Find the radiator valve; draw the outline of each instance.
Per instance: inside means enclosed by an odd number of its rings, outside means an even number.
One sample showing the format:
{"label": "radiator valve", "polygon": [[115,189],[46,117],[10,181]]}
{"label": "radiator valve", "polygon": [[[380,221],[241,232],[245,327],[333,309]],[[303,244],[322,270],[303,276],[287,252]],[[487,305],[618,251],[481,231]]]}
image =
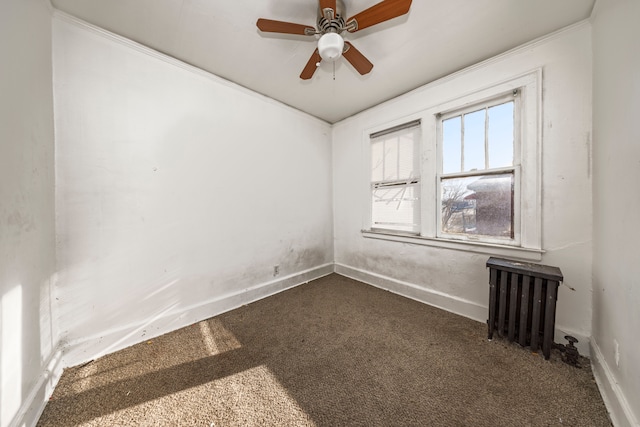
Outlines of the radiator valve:
{"label": "radiator valve", "polygon": [[577,343],[579,341],[575,337],[568,335],[564,337],[568,341],[568,345],[564,346],[564,350],[563,354],[562,359],[565,363],[569,364],[578,368],[582,367],[578,364],[580,356],[578,350],[573,343]]}

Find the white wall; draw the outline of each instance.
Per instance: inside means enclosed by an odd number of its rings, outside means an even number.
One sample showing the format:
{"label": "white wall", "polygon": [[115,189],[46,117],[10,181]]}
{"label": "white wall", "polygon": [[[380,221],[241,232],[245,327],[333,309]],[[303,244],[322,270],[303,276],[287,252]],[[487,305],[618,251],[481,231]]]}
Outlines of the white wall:
{"label": "white wall", "polygon": [[51,288],[55,270],[54,212],[54,143],[51,71],[51,10],[43,0],[3,0],[0,5],[0,291],[0,426],[35,423],[53,382],[48,368],[56,363],[57,335],[51,304]]}
{"label": "white wall", "polygon": [[557,314],[557,326],[562,334],[555,339],[564,343],[563,332],[569,332],[581,340],[580,349],[583,354],[588,352],[588,338],[591,334],[591,298],[592,214],[590,148],[591,112],[591,34],[588,22],[573,27],[416,90],[335,125],[333,133],[335,258],[337,271],[484,322],[487,318],[488,294],[488,271],[484,267],[489,255],[425,246],[363,238],[361,231],[367,207],[368,167],[363,161],[363,133],[367,129],[409,116],[451,99],[453,93],[468,93],[540,68],[543,74],[542,137],[542,240],[544,252],[541,263],[561,267],[565,280],[559,291]]}
{"label": "white wall", "polygon": [[[59,252],[60,284],[59,289],[60,327],[67,344],[64,365],[72,365],[202,319],[333,271],[331,163],[330,125],[169,58],[56,12],[53,23],[57,182],[57,248]],[[278,277],[273,275],[276,264],[280,270]]]}
{"label": "white wall", "polygon": [[[639,220],[640,216],[640,129],[637,124],[640,113],[640,52],[637,47],[640,36],[640,3],[636,0],[598,0],[593,19],[593,48],[594,105],[593,112],[594,148],[594,250],[593,277],[594,282],[593,343],[596,367],[602,393],[609,402],[616,425],[640,425],[640,342],[639,338],[640,320],[640,261],[638,243],[640,236]],[[616,363],[616,341],[619,355]]]}

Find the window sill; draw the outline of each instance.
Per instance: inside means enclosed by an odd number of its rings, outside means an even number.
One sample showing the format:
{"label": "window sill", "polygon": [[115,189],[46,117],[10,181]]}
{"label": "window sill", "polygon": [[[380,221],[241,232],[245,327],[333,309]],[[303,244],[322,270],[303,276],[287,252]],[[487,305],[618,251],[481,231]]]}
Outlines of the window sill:
{"label": "window sill", "polygon": [[362,230],[363,237],[405,243],[436,247],[495,256],[515,258],[522,260],[533,261],[541,261],[543,250],[477,242],[459,241],[431,238],[414,235],[404,234],[398,234],[387,232],[367,230]]}

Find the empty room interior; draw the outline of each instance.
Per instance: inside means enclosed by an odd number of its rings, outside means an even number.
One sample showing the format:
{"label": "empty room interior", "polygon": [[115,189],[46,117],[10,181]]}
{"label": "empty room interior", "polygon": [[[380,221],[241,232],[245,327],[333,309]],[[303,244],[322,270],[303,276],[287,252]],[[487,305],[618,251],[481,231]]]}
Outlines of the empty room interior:
{"label": "empty room interior", "polygon": [[[102,375],[111,369],[119,375],[138,366],[145,372],[117,382],[130,387],[111,410],[91,408],[81,421],[118,425],[114,413],[145,405],[208,387],[207,397],[187,412],[227,404],[200,425],[284,425],[268,411],[292,412],[288,425],[525,425],[508,419],[515,404],[487,385],[471,383],[478,366],[503,364],[503,374],[524,360],[541,372],[564,371],[589,376],[613,426],[640,426],[640,258],[636,238],[640,239],[640,132],[634,124],[640,114],[640,3],[636,0],[492,1],[323,0],[203,1],[2,0],[0,8],[0,427],[32,426],[60,416],[47,411],[74,403],[74,394],[99,402],[112,385]],[[568,347],[566,336],[575,337],[583,369],[564,364],[559,345],[550,358],[505,336],[488,341],[486,325],[511,313],[492,309],[489,258],[556,268],[563,275],[557,284],[551,340]],[[461,363],[455,376],[468,376],[471,397],[462,396],[449,419],[430,418],[423,406],[446,403],[446,364]],[[386,349],[409,379],[387,386],[375,379],[395,375],[376,361],[362,335],[385,333],[373,354]],[[442,350],[445,339],[454,347],[472,344],[475,367]],[[349,403],[340,398],[341,387],[357,387],[360,380],[374,391]],[[209,382],[205,373],[188,380],[184,372],[229,364],[239,362]],[[148,370],[161,344],[173,349],[161,364],[168,380]],[[528,425],[572,425],[544,411]],[[473,419],[472,406],[493,408],[500,418]],[[259,418],[227,418],[240,403]],[[146,425],[194,424],[165,417]],[[187,346],[199,355],[187,363],[179,358]],[[431,404],[413,400],[426,389],[433,393]],[[513,294],[527,281],[511,273]],[[187,344],[170,343],[179,332]],[[149,391],[154,384],[168,392]]]}

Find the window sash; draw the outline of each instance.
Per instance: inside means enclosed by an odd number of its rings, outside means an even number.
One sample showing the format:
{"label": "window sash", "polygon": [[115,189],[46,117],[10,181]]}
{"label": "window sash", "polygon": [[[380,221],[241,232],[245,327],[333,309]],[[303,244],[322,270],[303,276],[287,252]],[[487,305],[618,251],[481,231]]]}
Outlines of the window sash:
{"label": "window sash", "polygon": [[[513,89],[508,92],[459,108],[455,108],[436,114],[436,121],[437,167],[435,189],[436,208],[435,220],[435,237],[444,239],[479,242],[517,246],[521,246],[520,217],[520,170],[519,159],[521,140],[520,117],[522,113],[520,105],[521,89]],[[513,127],[513,166],[498,168],[488,168],[486,162],[489,160],[485,157],[485,168],[471,171],[465,171],[461,164],[461,172],[449,173],[443,173],[444,154],[443,123],[449,119],[478,111],[486,111],[490,108],[503,104],[514,100]],[[513,174],[511,206],[512,215],[511,226],[511,235],[507,237],[465,233],[451,233],[445,231],[443,222],[443,202],[442,197],[443,181],[456,178],[479,177],[499,174]],[[489,149],[486,143],[487,134],[486,125],[487,118],[485,115],[485,152]],[[464,158],[464,146],[460,155]]]}

